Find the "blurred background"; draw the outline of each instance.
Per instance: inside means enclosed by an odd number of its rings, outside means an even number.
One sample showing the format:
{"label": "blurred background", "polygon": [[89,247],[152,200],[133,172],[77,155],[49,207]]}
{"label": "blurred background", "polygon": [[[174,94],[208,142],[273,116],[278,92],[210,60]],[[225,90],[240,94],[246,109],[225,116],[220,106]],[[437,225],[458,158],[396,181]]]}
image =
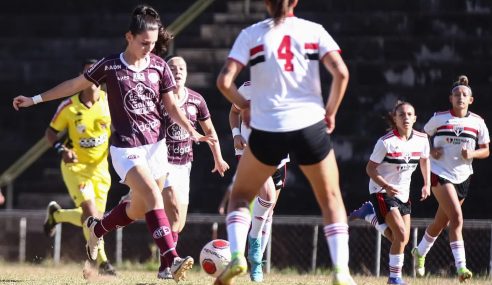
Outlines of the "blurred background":
{"label": "blurred background", "polygon": [[[470,110],[482,116],[488,126],[492,126],[490,107],[492,103],[492,0],[300,0],[295,12],[297,16],[321,23],[339,44],[350,71],[349,87],[337,117],[337,127],[333,136],[341,177],[341,186],[347,210],[353,210],[368,198],[368,180],[365,167],[377,139],[385,133],[386,126],[382,117],[398,99],[407,100],[415,106],[418,118],[415,127],[420,130],[434,112],[448,110],[450,86],[461,73],[469,77],[475,100]],[[43,1],[16,0],[3,2],[0,11],[0,79],[3,94],[0,98],[0,143],[1,149],[0,174],[10,166],[42,137],[59,102],[49,102],[16,113],[11,106],[12,98],[17,95],[33,96],[79,73],[82,59],[89,57],[97,58],[122,51],[125,47],[124,34],[127,30],[130,14],[134,6],[142,2],[126,0],[86,1],[57,0]],[[214,0],[201,14],[180,30],[171,47],[174,53],[183,56],[188,64],[188,86],[202,94],[207,101],[220,141],[223,155],[232,168],[224,178],[210,172],[213,168],[213,160],[207,145],[195,146],[195,159],[191,176],[190,213],[216,213],[221,198],[234,173],[236,163],[228,121],[229,104],[215,87],[215,80],[233,42],[241,29],[266,17],[264,2],[260,0]],[[63,206],[71,206],[59,169],[59,158],[51,148],[11,183],[12,196],[7,196],[7,204],[17,209],[44,209],[49,201],[56,200]],[[295,165],[288,166],[287,182],[275,210],[277,215],[316,215],[320,213],[308,184]],[[492,159],[475,160],[469,195],[463,206],[465,219],[490,219],[492,215],[488,201],[492,200],[492,186],[488,180],[492,167]],[[414,218],[432,218],[437,206],[433,197],[423,202],[418,201],[422,184],[418,169],[414,174],[411,195]],[[165,1],[147,0],[160,12],[164,25],[170,25],[197,0]],[[112,208],[128,190],[118,179],[113,170],[113,185],[109,194],[108,209]],[[322,75],[325,98],[330,84],[330,78],[325,71]],[[243,71],[238,80],[238,85],[249,78],[248,71]]]}

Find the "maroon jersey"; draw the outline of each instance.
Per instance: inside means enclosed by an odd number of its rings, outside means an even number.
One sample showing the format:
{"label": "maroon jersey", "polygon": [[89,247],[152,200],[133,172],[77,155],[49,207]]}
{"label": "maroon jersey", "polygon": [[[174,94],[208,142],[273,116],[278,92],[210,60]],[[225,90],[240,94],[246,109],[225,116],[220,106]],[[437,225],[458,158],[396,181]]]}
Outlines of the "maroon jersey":
{"label": "maroon jersey", "polygon": [[123,58],[123,53],[104,58],[99,61],[83,74],[87,79],[97,85],[105,83],[107,91],[109,107],[114,130],[111,137],[111,145],[118,147],[133,147],[155,143],[165,138],[165,134],[160,130],[163,117],[161,110],[162,103],[160,94],[168,92],[175,88],[175,80],[166,62],[152,53],[147,59],[147,65],[143,68],[137,69],[128,65]]}
{"label": "maroon jersey", "polygon": [[[166,134],[166,141],[168,148],[168,161],[173,164],[185,164],[193,160],[192,142],[189,133],[174,122],[172,120],[168,113],[164,111],[164,116],[163,129]],[[186,94],[183,99],[176,103],[184,112],[190,123],[195,129],[197,128],[196,123],[199,121],[204,121],[211,117],[204,98],[198,93],[186,87],[185,89]]]}

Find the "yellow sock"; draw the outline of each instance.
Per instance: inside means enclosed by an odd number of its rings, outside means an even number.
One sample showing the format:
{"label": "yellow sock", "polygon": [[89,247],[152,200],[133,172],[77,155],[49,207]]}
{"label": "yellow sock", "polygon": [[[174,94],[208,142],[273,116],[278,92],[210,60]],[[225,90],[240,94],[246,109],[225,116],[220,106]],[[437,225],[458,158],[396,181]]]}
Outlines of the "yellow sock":
{"label": "yellow sock", "polygon": [[82,210],[79,206],[78,208],[68,209],[61,209],[55,212],[53,215],[55,222],[60,223],[70,223],[76,226],[81,227],[82,227],[82,223],[81,219],[82,215]]}
{"label": "yellow sock", "polygon": [[[98,253],[96,263],[97,261],[97,265],[99,265],[104,262],[107,262],[108,259],[107,258],[104,247],[104,240],[102,240],[99,247],[98,248]],[[85,227],[83,227],[83,233],[86,240],[89,238],[89,230]]]}

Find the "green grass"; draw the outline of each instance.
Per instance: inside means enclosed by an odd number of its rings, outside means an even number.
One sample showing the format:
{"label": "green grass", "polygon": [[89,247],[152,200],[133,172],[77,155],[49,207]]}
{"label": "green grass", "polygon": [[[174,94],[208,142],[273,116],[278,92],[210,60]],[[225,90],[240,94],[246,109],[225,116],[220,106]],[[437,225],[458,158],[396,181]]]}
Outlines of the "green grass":
{"label": "green grass", "polygon": [[[97,274],[93,274],[87,280],[83,278],[82,270],[84,265],[72,263],[60,265],[55,265],[47,263],[38,265],[30,264],[9,263],[3,262],[0,265],[0,284],[22,285],[29,284],[43,285],[80,284],[122,284],[143,285],[176,284],[173,280],[164,281],[156,279],[156,271],[149,271],[147,265],[132,265],[128,263],[118,269],[119,276],[115,278],[97,276]],[[290,271],[283,271],[267,274],[265,280],[262,284],[267,285],[306,285],[331,284],[330,276],[326,274],[306,275],[302,275],[296,274]],[[460,284],[456,278],[445,278],[431,277],[423,279],[414,279],[406,276],[406,281],[413,285],[439,285],[444,284],[449,285],[456,284]],[[180,284],[187,285],[212,284],[214,279],[201,272],[198,270],[194,270],[188,274],[188,279]],[[386,277],[355,276],[354,278],[358,285],[368,285],[385,284],[387,279]],[[488,285],[492,284],[492,280],[483,277],[471,280],[466,284]],[[236,284],[255,284],[250,282],[248,276],[238,277]]]}

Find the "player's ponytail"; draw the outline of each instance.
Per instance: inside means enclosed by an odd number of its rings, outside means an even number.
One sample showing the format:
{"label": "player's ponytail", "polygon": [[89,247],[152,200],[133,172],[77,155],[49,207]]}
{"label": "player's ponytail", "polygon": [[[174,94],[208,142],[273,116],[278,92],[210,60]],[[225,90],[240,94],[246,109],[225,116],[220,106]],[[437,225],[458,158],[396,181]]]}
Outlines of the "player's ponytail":
{"label": "player's ponytail", "polygon": [[146,5],[139,5],[133,11],[129,27],[129,31],[134,35],[136,35],[146,31],[151,31],[158,30],[158,38],[153,51],[152,52],[158,55],[162,55],[167,51],[167,47],[169,43],[173,38],[172,34],[167,31],[163,26],[161,22],[160,17],[158,13],[155,9],[150,6]]}
{"label": "player's ponytail", "polygon": [[294,0],[267,0],[268,4],[269,5],[271,9],[272,15],[271,15],[274,21],[275,26],[276,25],[282,22],[285,17],[287,16],[289,8],[294,2]]}
{"label": "player's ponytail", "polygon": [[462,86],[466,87],[470,92],[470,96],[472,96],[472,91],[470,86],[469,85],[469,80],[467,76],[465,75],[461,75],[457,78],[459,79],[453,83],[451,90],[451,95],[458,87]]}

